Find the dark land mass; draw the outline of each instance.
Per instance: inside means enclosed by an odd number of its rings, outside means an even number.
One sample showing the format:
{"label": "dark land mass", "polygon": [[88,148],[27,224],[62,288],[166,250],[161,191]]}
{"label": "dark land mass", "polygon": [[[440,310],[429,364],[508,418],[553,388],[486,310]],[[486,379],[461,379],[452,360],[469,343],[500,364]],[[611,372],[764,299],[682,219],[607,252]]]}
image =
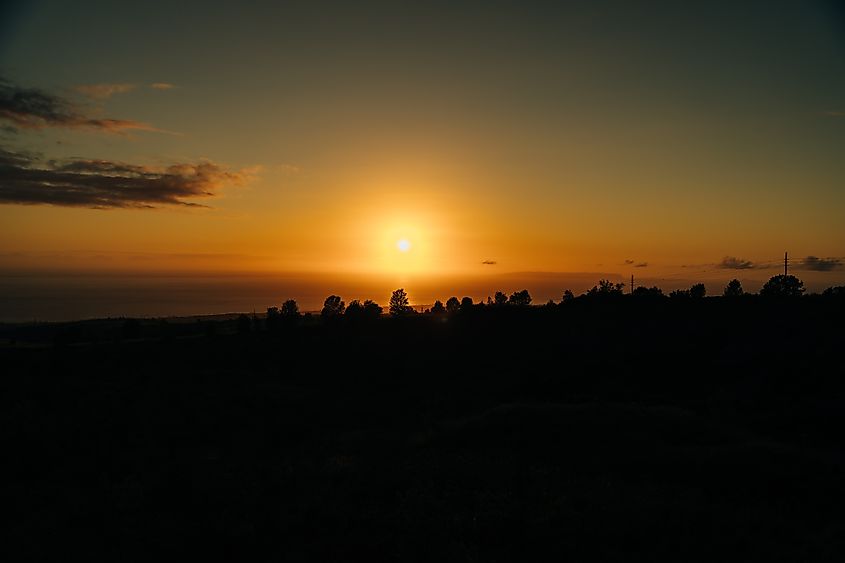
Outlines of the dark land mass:
{"label": "dark land mass", "polygon": [[161,321],[104,321],[0,328],[3,463],[2,500],[9,522],[3,547],[8,561],[107,560],[454,561],[842,561],[845,547],[845,299],[832,297],[764,298],[639,299],[581,299],[549,307],[472,307],[451,314],[351,319],[297,318],[267,329],[260,320],[229,318],[178,323]]}

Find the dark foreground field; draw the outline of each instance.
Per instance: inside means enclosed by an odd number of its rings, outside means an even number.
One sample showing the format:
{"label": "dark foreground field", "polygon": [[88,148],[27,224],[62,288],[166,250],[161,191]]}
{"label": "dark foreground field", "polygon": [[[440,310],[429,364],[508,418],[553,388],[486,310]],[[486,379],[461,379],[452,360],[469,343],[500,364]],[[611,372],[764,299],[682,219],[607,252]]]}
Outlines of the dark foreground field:
{"label": "dark foreground field", "polygon": [[127,336],[91,337],[84,324],[55,329],[48,344],[37,342],[37,332],[6,328],[2,362],[2,502],[11,519],[3,549],[17,560],[108,560],[449,561],[841,561],[845,552],[845,315],[841,302],[809,298],[786,302],[715,299],[681,303],[574,303],[565,307],[474,311],[436,318],[423,316],[355,323],[300,322],[298,326],[238,334],[233,320],[178,328],[133,326]]}

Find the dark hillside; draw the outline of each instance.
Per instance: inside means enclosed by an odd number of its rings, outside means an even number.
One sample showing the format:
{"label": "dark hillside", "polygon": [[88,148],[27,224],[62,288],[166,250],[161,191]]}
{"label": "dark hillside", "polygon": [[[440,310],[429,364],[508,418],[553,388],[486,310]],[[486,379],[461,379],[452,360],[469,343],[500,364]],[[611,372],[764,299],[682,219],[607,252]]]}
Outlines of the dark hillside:
{"label": "dark hillside", "polygon": [[304,319],[275,328],[237,332],[234,319],[174,335],[153,322],[88,340],[67,324],[65,337],[34,345],[23,336],[0,350],[5,470],[1,498],[13,517],[6,546],[22,560],[57,560],[72,552],[81,558],[120,560],[180,559],[233,560],[265,555],[288,561],[654,561],[840,561],[845,547],[845,448],[845,326],[841,301],[806,296],[797,300],[578,300],[554,307],[475,308],[452,314],[352,320]]}

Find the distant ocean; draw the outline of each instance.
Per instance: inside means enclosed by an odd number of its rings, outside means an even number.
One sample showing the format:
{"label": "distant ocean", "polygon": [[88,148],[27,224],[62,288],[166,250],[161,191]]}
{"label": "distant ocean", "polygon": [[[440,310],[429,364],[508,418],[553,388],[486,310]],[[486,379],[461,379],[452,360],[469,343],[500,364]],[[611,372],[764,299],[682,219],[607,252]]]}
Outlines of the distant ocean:
{"label": "distant ocean", "polygon": [[[302,311],[319,311],[327,295],[338,294],[347,303],[353,299],[372,299],[385,307],[393,290],[402,286],[408,293],[412,304],[431,305],[437,298],[444,302],[451,296],[469,296],[478,301],[494,294],[498,289],[507,293],[528,288],[536,304],[544,303],[550,299],[560,300],[564,290],[569,289],[579,295],[603,277],[628,284],[619,274],[597,273],[559,273],[525,272],[472,277],[466,279],[424,276],[391,276],[373,277],[324,274],[246,274],[242,275],[154,274],[10,273],[0,271],[0,322],[60,321],[112,317],[159,317],[205,315],[239,312],[263,311],[290,298],[297,300]],[[658,285],[667,291],[702,280],[674,280],[644,279],[637,284]],[[708,294],[720,294],[725,280],[707,282]],[[744,284],[749,291],[757,291],[761,285],[755,285]]]}

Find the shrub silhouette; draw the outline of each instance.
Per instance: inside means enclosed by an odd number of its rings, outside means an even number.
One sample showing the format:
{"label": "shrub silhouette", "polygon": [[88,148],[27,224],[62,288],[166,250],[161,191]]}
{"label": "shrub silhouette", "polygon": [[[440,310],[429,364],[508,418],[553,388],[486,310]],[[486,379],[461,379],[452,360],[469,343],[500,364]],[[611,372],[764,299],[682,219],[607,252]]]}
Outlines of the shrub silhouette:
{"label": "shrub silhouette", "polygon": [[252,320],[248,315],[244,314],[239,314],[237,321],[237,332],[240,334],[246,334],[251,332],[252,328]]}
{"label": "shrub silhouette", "polygon": [[493,300],[493,304],[501,306],[507,304],[508,298],[506,294],[500,291],[496,291]]}
{"label": "shrub silhouette", "polygon": [[742,287],[741,282],[737,279],[732,279],[726,286],[723,293],[723,297],[738,297],[744,295],[744,291]]}
{"label": "shrub silhouette", "polygon": [[135,339],[141,337],[141,326],[140,322],[136,319],[129,318],[125,320],[121,329],[122,337],[126,339]]}
{"label": "shrub silhouette", "polygon": [[760,292],[760,296],[778,298],[791,298],[800,297],[804,292],[803,282],[795,276],[782,274],[773,277],[764,285]]}
{"label": "shrub silhouette", "polygon": [[399,316],[406,315],[414,311],[409,305],[409,301],[407,294],[403,288],[399,288],[392,293],[389,303],[389,314],[392,316]]}
{"label": "shrub silhouette", "polygon": [[472,298],[466,296],[461,299],[460,306],[460,311],[464,312],[468,312],[473,308],[474,304]]}
{"label": "shrub silhouette", "polygon": [[436,300],[430,311],[432,314],[439,315],[443,314],[447,311],[446,310],[443,304],[440,300]]}
{"label": "shrub silhouette", "polygon": [[561,301],[561,304],[569,302],[571,302],[575,297],[572,291],[568,289],[564,291]]}
{"label": "shrub silhouette", "polygon": [[281,323],[281,313],[278,307],[273,306],[266,309],[266,319],[265,321],[267,330],[274,331],[280,327]]}
{"label": "shrub silhouette", "polygon": [[345,309],[345,304],[338,295],[331,295],[326,298],[321,314],[322,318],[334,318],[342,315]]}
{"label": "shrub silhouette", "polygon": [[824,297],[831,298],[838,298],[840,299],[845,298],[845,286],[833,286],[825,289],[822,294]]}
{"label": "shrub silhouette", "polygon": [[460,308],[460,301],[456,297],[452,296],[447,300],[446,304],[446,308],[447,312],[452,313],[457,312]]}

